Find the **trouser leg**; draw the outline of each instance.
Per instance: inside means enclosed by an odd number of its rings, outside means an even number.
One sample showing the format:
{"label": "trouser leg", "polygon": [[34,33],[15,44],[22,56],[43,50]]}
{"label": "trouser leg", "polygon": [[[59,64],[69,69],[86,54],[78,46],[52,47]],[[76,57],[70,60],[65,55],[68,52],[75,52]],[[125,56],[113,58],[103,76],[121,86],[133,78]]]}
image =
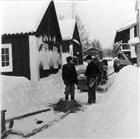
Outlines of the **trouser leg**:
{"label": "trouser leg", "polygon": [[75,100],[74,97],[74,95],[71,95],[71,100]]}
{"label": "trouser leg", "polygon": [[92,103],[92,88],[88,87],[88,103]]}
{"label": "trouser leg", "polygon": [[65,87],[65,93],[64,91],[65,96],[65,100],[68,100],[69,99],[70,87],[69,85]]}
{"label": "trouser leg", "polygon": [[71,100],[74,100],[75,91],[75,87],[73,83],[72,85],[71,83],[70,88]]}
{"label": "trouser leg", "polygon": [[91,102],[95,103],[96,101],[96,85],[95,83],[94,87],[90,88],[89,86],[88,89],[88,103],[93,103]]}
{"label": "trouser leg", "polygon": [[96,101],[96,93],[97,81],[94,86],[92,92],[93,90],[92,98],[92,102],[95,103]]}
{"label": "trouser leg", "polygon": [[75,91],[74,93],[75,89],[74,84],[69,84],[71,85],[66,86],[64,94],[65,94],[65,100],[68,100],[69,99],[69,95],[71,95],[71,100],[74,100]]}
{"label": "trouser leg", "polygon": [[65,100],[68,100],[69,99],[69,95],[65,94]]}

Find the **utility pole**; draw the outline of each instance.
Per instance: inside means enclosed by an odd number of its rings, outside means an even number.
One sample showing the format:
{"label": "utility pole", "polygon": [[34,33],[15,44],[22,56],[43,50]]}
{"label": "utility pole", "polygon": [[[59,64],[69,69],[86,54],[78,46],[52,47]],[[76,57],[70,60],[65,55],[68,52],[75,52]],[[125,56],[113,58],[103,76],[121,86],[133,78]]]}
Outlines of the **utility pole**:
{"label": "utility pole", "polygon": [[137,24],[137,35],[139,42],[137,45],[137,66],[140,67],[140,30],[139,32],[140,28],[140,0],[136,0],[136,5],[135,9],[137,12],[136,20]]}

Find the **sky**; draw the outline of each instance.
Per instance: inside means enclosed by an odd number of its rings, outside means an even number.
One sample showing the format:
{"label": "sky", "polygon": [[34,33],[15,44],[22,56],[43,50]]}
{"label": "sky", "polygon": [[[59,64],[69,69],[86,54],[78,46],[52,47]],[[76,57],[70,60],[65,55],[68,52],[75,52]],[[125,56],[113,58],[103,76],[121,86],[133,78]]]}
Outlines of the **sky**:
{"label": "sky", "polygon": [[92,42],[94,39],[98,39],[100,42],[102,46],[102,48],[110,48],[112,45],[113,44],[116,32],[123,24],[135,18],[137,13],[136,14],[135,7],[135,0],[127,1],[126,0],[122,1],[115,0],[111,1],[99,0],[101,1],[64,1],[66,0],[58,1],[56,0],[55,2],[56,12],[57,10],[57,15],[64,15],[66,19],[67,18],[71,11],[71,7],[72,3],[76,3],[76,11],[80,17],[80,18],[82,22],[85,27],[86,31],[89,32],[89,38]]}
{"label": "sky", "polygon": [[[76,7],[75,9],[79,16],[84,26],[86,31],[89,32],[89,40],[94,41],[94,39],[98,39],[100,41],[102,48],[108,48],[112,47],[116,33],[116,32],[122,25],[128,21],[132,20],[132,19],[136,18],[135,4],[135,0],[112,0],[108,1],[104,0],[94,1],[96,0],[91,1],[87,0],[88,1],[82,0],[81,1],[75,0],[71,1],[67,0],[54,0],[55,4],[56,11],[58,16],[60,15],[64,15],[66,19],[70,17],[68,16],[71,12],[71,7],[72,3],[76,3]],[[23,0],[21,1],[26,1],[28,2],[30,0]],[[47,0],[42,0],[45,1],[49,1]],[[34,0],[37,1],[39,0]]]}

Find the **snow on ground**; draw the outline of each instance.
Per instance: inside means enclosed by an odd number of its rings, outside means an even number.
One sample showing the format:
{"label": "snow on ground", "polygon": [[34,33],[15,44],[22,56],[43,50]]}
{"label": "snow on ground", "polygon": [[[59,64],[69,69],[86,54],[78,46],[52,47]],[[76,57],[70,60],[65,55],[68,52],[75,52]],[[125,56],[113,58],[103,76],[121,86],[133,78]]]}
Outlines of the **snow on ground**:
{"label": "snow on ground", "polygon": [[[138,138],[139,134],[139,79],[138,77],[139,73],[139,69],[136,67],[130,66],[128,66],[123,69],[117,74],[112,75],[111,79],[109,80],[108,85],[110,85],[108,92],[102,94],[98,93],[97,94],[97,103],[90,106],[85,105],[84,109],[85,110],[74,114],[71,114],[64,119],[48,129],[41,132],[32,137],[33,138],[47,138],[45,137],[52,138],[124,138],[122,137],[129,138]],[[87,100],[87,95],[88,94],[85,93],[81,94],[77,94],[77,100],[80,100],[84,104]]]}
{"label": "snow on ground", "polygon": [[[107,83],[101,87],[105,88],[108,87],[108,91],[104,93],[97,92],[97,103],[92,105],[86,105],[87,99],[87,92],[81,93],[76,89],[76,100],[83,104],[82,110],[76,113],[70,114],[62,120],[56,123],[52,126],[45,130],[29,138],[124,138],[138,138],[139,134],[139,78],[140,68],[129,65],[131,66],[124,67],[119,73],[115,73],[110,76]],[[13,88],[9,88],[9,91],[3,92],[2,96],[3,104],[3,108],[8,109],[6,113],[7,117],[20,114],[24,112],[34,111],[36,109],[40,109],[48,106],[49,103],[53,102],[57,102],[60,98],[64,97],[63,90],[64,92],[64,86],[61,77],[61,70],[58,74],[49,76],[50,77],[42,79],[37,85],[33,87],[30,82],[30,81],[22,79],[22,82]],[[20,129],[20,131],[28,131],[24,129],[26,129],[27,123],[30,123],[30,127],[28,129],[38,126],[32,121],[36,118],[42,120],[46,122],[54,118],[54,115],[59,116],[59,114],[52,111],[40,114],[33,117],[23,119],[26,121],[19,120],[20,124],[16,123],[14,128]],[[18,136],[8,135],[8,138],[21,138]],[[113,69],[111,64],[109,71],[111,73]],[[10,113],[14,112],[14,114]],[[10,85],[10,79],[9,82]]]}
{"label": "snow on ground", "polygon": [[61,69],[57,75],[52,75],[47,78],[43,78],[36,84],[32,84],[30,81],[23,77],[16,77],[2,76],[2,109],[7,110],[6,115],[6,119],[9,118],[16,116],[17,116],[42,109],[45,108],[47,108],[49,103],[56,102],[62,97],[63,97],[63,91],[64,87],[61,77],[60,79],[61,73]]}

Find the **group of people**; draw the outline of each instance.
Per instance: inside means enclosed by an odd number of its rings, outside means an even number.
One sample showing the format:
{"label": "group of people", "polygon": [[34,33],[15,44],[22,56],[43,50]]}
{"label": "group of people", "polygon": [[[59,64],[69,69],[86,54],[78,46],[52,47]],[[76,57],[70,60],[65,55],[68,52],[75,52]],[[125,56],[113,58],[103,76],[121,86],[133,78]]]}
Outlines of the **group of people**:
{"label": "group of people", "polygon": [[[86,68],[85,73],[84,73],[87,78],[86,83],[86,84],[88,87],[88,104],[96,103],[96,89],[97,85],[99,85],[101,81],[101,79],[103,75],[103,66],[102,61],[101,63],[98,57],[97,58],[93,60],[92,56],[91,55],[87,55],[89,56],[86,56],[86,61],[88,64]],[[75,83],[76,85],[78,84],[76,68],[75,67],[73,58],[70,56],[66,58],[67,64],[63,65],[62,72],[62,78],[64,83],[66,87],[65,88],[65,93],[64,91],[65,96],[65,100],[69,100],[69,96],[70,96],[72,101],[76,100],[75,99]]]}

